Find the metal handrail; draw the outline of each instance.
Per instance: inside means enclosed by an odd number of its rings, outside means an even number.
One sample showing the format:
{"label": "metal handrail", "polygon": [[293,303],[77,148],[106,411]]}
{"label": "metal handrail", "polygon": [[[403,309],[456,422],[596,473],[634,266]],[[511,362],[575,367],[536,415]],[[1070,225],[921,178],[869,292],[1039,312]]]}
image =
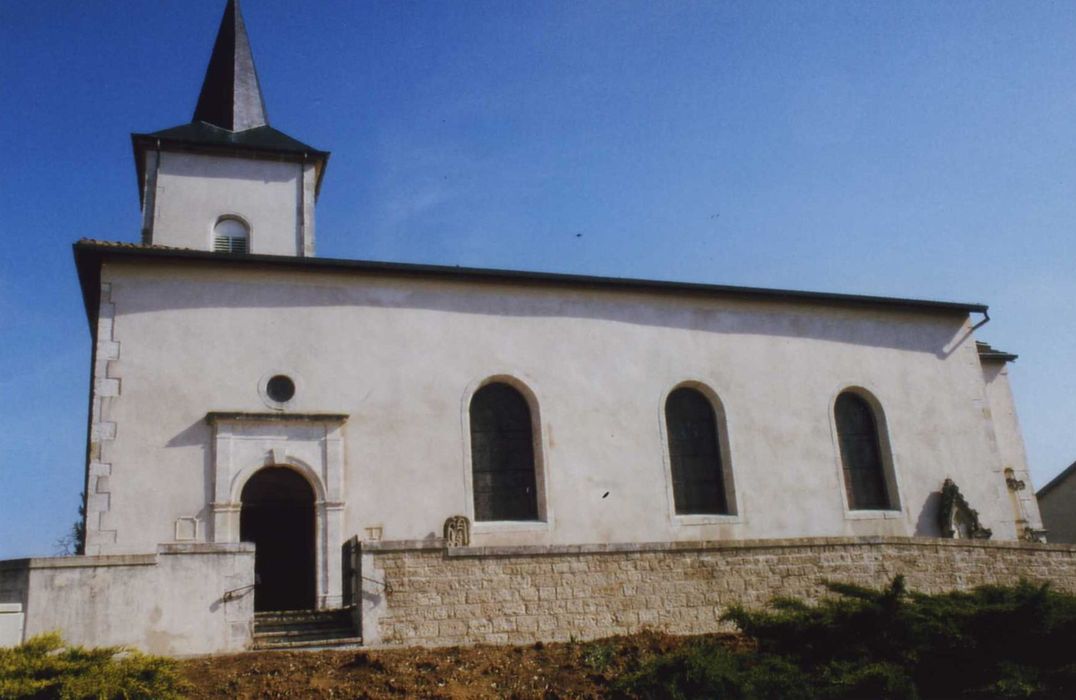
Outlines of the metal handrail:
{"label": "metal handrail", "polygon": [[243,586],[226,591],[222,595],[222,600],[227,601],[234,600],[247,592],[255,589],[260,584],[259,580],[254,583]]}

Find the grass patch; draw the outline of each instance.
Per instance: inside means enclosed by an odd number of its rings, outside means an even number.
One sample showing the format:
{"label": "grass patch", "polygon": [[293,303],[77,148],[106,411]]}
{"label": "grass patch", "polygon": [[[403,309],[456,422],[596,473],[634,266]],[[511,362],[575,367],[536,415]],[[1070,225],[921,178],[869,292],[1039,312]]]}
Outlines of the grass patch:
{"label": "grass patch", "polygon": [[57,632],[33,637],[18,647],[0,650],[0,698],[32,698],[36,700],[72,700],[151,699],[170,700],[184,698],[188,685],[181,677],[175,663],[170,659],[148,655],[121,647],[86,648],[66,645]]}

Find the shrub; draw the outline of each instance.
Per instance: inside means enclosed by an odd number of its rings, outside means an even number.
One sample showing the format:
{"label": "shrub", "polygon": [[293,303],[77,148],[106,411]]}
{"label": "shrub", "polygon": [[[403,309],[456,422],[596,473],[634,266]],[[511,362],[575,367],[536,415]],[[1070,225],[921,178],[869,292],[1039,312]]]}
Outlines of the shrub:
{"label": "shrub", "polygon": [[615,647],[610,643],[605,641],[603,642],[593,642],[587,645],[582,655],[582,660],[585,665],[593,671],[601,673],[606,670],[612,661],[615,651]]}
{"label": "shrub", "polygon": [[80,699],[155,699],[168,700],[182,698],[187,687],[172,660],[148,655],[118,647],[87,648],[65,645],[59,634],[51,633],[33,637],[18,647],[0,650],[0,699],[21,698],[69,700]]}
{"label": "shrub", "polygon": [[739,691],[743,685],[743,677],[738,660],[719,645],[706,642],[699,642],[650,659],[636,672],[627,675],[616,681],[615,689],[639,697],[681,700],[705,697],[740,697]]}
{"label": "shrub", "polygon": [[636,673],[620,679],[619,691],[639,697],[822,698],[1076,697],[1076,596],[1055,592],[1047,585],[983,586],[972,591],[927,595],[906,592],[903,578],[898,576],[882,591],[845,584],[826,584],[837,595],[812,606],[789,598],[774,599],[767,610],[732,607],[722,618],[733,622],[757,645],[754,653],[733,653],[714,643],[696,645],[653,659]]}

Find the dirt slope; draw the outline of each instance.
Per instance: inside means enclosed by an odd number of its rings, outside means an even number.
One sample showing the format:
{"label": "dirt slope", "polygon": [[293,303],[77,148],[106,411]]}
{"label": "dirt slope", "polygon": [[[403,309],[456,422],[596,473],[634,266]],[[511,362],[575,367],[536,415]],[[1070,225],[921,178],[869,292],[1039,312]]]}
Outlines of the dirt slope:
{"label": "dirt slope", "polygon": [[[362,650],[306,652],[264,652],[184,660],[182,670],[195,688],[194,698],[609,698],[612,679],[634,669],[651,656],[680,646],[694,639],[648,632],[628,637],[615,637],[589,642],[541,644],[523,647],[482,646],[435,649]],[[743,642],[732,635],[722,636],[734,646]]]}

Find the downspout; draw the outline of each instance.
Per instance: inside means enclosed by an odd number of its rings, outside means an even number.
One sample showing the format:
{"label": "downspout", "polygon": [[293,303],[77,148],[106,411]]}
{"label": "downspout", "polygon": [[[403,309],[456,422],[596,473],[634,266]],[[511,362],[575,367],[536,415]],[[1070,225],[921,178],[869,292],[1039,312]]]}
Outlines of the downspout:
{"label": "downspout", "polygon": [[971,334],[978,329],[983,326],[991,320],[987,308],[984,308],[982,312],[983,316],[983,319],[971,327],[970,332]]}

